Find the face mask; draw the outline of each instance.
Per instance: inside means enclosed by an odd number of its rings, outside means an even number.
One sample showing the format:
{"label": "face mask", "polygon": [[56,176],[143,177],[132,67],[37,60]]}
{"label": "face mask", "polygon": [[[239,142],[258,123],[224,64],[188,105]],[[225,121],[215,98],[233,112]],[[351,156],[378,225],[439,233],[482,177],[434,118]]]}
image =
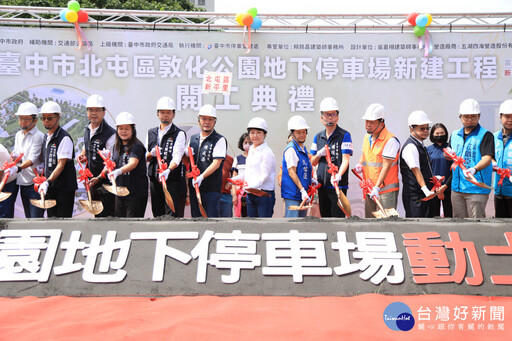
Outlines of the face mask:
{"label": "face mask", "polygon": [[244,151],[248,151],[249,150],[251,145],[249,144],[243,144],[243,147]]}
{"label": "face mask", "polygon": [[447,135],[440,135],[438,136],[433,136],[434,143],[435,142],[443,143],[447,142]]}

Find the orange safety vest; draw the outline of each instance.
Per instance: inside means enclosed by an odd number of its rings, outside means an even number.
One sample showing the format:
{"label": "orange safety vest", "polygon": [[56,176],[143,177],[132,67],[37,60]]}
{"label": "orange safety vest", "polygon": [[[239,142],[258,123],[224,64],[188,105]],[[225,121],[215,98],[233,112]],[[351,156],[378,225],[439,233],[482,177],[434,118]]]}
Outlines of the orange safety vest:
{"label": "orange safety vest", "polygon": [[[366,133],[363,144],[363,163],[362,161],[364,178],[369,179],[375,184],[378,179],[383,166],[383,162],[384,160],[382,156],[383,149],[385,145],[390,139],[396,137],[388,131],[385,126],[376,140],[371,146],[369,139],[371,135]],[[380,194],[399,190],[398,165],[399,153],[397,153],[392,165],[381,186]]]}

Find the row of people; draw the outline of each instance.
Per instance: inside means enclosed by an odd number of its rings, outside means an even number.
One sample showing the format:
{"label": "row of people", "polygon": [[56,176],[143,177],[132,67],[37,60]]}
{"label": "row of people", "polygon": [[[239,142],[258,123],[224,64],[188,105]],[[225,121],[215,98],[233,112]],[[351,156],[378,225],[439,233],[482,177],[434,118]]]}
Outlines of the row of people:
{"label": "row of people", "polygon": [[[157,102],[156,114],[161,123],[148,131],[145,146],[138,138],[133,116],[125,111],[117,115],[115,129],[104,120],[106,110],[102,96],[91,95],[86,105],[89,122],[85,130],[84,147],[78,158],[79,162],[86,163],[92,174],[90,181],[92,198],[102,202],[104,210],[96,216],[143,217],[146,209],[149,189],[154,217],[165,215],[183,217],[185,206],[190,203],[192,217],[200,217],[202,207],[209,218],[221,216],[221,203],[231,200],[236,204],[244,206],[248,217],[271,217],[274,211],[276,167],[275,155],[265,141],[268,130],[266,121],[258,117],[251,119],[239,143],[244,154],[226,162],[227,140],[214,129],[217,121],[216,108],[205,104],[198,112],[199,134],[191,136],[188,145],[185,132],[172,123],[177,112],[172,98],[164,97]],[[461,102],[459,114],[463,127],[452,133],[449,141],[447,129],[441,123],[429,128],[432,123],[424,111],[415,111],[409,115],[408,122],[411,135],[402,147],[396,136],[387,129],[385,124],[386,110],[381,104],[371,104],[363,116],[367,133],[363,140],[361,157],[353,170],[371,185],[365,198],[365,217],[372,217],[378,202],[385,208],[397,208],[399,188],[399,171],[402,175],[403,191],[402,199],[407,217],[430,217],[439,214],[439,194],[444,193],[443,207],[445,216],[466,217],[483,217],[490,190],[493,166],[491,162],[494,158],[498,169],[512,169],[509,135],[512,131],[512,99],[501,104],[499,115],[504,128],[493,135],[479,125],[480,111],[478,102],[472,98]],[[77,180],[74,164],[75,154],[72,138],[60,125],[61,109],[57,103],[50,101],[43,104],[39,113],[47,134],[43,134],[37,129],[38,111],[36,106],[28,102],[21,104],[16,112],[21,130],[16,134],[14,154],[23,154],[21,163],[12,168],[3,191],[14,193],[1,203],[5,217],[12,217],[14,204],[19,186],[26,217],[43,217],[44,211],[31,205],[28,200],[38,198],[41,193],[58,204],[48,210],[48,217],[72,217]],[[344,217],[346,213],[338,206],[337,187],[345,196],[348,188],[349,159],[354,152],[350,133],[339,126],[339,106],[335,99],[328,97],[320,102],[320,119],[325,128],[315,135],[309,152],[304,144],[310,127],[302,116],[291,117],[288,124],[291,139],[283,152],[282,166],[281,195],[285,202],[285,216],[290,217],[304,216],[306,211],[291,209],[308,200],[310,186],[319,183],[318,196],[321,217]],[[502,181],[495,181],[495,205],[497,217],[510,217],[512,210],[512,184],[506,175]],[[115,196],[102,186],[111,181],[128,188],[129,196]],[[456,167],[450,172],[450,156],[443,152],[444,148],[465,160],[466,169]],[[105,173],[105,162],[97,152],[107,149],[118,168]],[[34,191],[33,181],[38,164],[42,165],[47,179]],[[166,203],[161,181],[165,181],[175,206],[173,212]],[[193,159],[198,171],[186,181],[187,170],[191,169],[188,159]],[[168,169],[161,169],[157,161],[157,146]],[[235,199],[242,189],[246,190],[245,200]],[[433,144],[426,149],[423,142],[430,136]],[[231,191],[226,181],[229,176],[234,185]]]}

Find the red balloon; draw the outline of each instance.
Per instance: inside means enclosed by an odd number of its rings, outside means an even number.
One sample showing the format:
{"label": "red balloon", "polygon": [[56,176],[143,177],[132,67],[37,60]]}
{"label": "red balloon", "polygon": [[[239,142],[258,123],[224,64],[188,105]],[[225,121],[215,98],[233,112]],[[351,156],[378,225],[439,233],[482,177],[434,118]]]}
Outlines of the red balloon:
{"label": "red balloon", "polygon": [[251,27],[249,26],[253,23],[253,19],[254,19],[251,14],[244,14],[242,18],[242,23],[246,26]]}
{"label": "red balloon", "polygon": [[88,20],[88,16],[87,12],[83,10],[80,10],[77,12],[78,16],[78,22],[82,22],[81,23],[89,21]]}
{"label": "red balloon", "polygon": [[416,18],[419,14],[415,12],[411,12],[413,13],[410,13],[407,19],[410,24],[414,26],[416,25]]}

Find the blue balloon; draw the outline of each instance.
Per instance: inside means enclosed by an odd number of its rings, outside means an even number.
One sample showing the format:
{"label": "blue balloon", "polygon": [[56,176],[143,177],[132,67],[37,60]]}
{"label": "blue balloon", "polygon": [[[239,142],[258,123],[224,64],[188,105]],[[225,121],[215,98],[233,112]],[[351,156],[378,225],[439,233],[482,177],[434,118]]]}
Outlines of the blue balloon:
{"label": "blue balloon", "polygon": [[426,26],[428,22],[428,18],[427,15],[423,14],[416,16],[416,25],[420,27],[424,27]]}
{"label": "blue balloon", "polygon": [[68,9],[62,9],[60,12],[60,17],[63,21],[68,22],[68,20],[66,18],[66,14],[68,11]]}
{"label": "blue balloon", "polygon": [[255,29],[255,30],[259,29],[262,25],[262,22],[260,18],[256,16],[257,17],[254,17],[252,25],[251,23],[251,28]]}

